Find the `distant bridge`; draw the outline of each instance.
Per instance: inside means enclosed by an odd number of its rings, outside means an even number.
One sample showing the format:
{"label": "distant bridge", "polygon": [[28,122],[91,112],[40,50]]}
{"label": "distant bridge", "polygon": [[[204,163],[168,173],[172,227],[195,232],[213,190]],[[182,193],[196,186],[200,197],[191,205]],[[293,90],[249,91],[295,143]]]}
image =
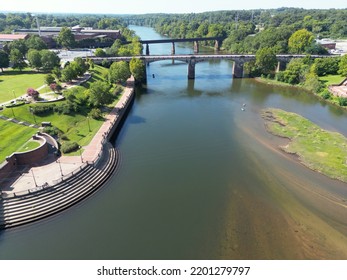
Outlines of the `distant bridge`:
{"label": "distant bridge", "polygon": [[[199,42],[204,41],[214,41],[214,46],[215,50],[220,50],[222,43],[226,38],[227,37],[221,37],[219,36],[215,37],[207,37],[187,38],[167,39],[143,40],[138,41],[143,44],[146,44],[146,55],[150,55],[149,44],[153,44],[172,43],[171,54],[174,55],[175,53],[175,43],[184,42],[193,42],[194,44],[194,53],[199,53]],[[126,44],[132,43],[131,41],[127,41]]]}
{"label": "distant bridge", "polygon": [[[188,54],[186,55],[158,55],[146,56],[148,55],[133,56],[136,58],[144,61],[145,65],[151,62],[166,60],[177,60],[185,62],[188,64],[188,79],[195,79],[195,64],[199,62],[210,60],[224,59],[233,61],[233,78],[242,78],[244,70],[244,63],[250,61],[255,60],[255,55],[222,54]],[[303,58],[307,55],[292,54],[279,54],[281,55],[276,55],[278,62],[277,70],[284,70],[286,65],[291,59],[296,58]],[[134,57],[87,57],[92,60],[97,64],[101,64],[105,60],[112,62],[123,61],[129,61]],[[311,59],[319,58],[332,57],[329,55],[311,55]]]}

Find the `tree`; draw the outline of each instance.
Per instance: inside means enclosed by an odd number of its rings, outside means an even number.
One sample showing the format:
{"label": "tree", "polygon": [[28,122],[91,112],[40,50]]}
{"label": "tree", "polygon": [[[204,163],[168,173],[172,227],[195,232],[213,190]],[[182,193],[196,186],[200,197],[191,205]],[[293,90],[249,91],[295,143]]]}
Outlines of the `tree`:
{"label": "tree", "polygon": [[55,68],[60,66],[60,59],[56,53],[48,50],[42,50],[40,51],[41,57],[42,67],[44,71],[49,71]]}
{"label": "tree", "polygon": [[316,70],[316,66],[317,65],[313,64],[310,69],[310,71],[306,74],[305,79],[305,84],[304,82],[305,88],[306,88],[313,92],[317,93],[321,91],[322,87],[322,83],[319,80]]}
{"label": "tree", "polygon": [[2,72],[3,72],[3,68],[5,68],[9,67],[9,56],[5,51],[1,50],[0,51],[0,67]]}
{"label": "tree", "polygon": [[256,56],[256,65],[259,70],[262,74],[268,74],[273,73],[278,62],[275,54],[273,49],[271,48],[262,48],[257,51]]}
{"label": "tree", "polygon": [[60,67],[54,67],[51,72],[52,72],[53,76],[54,75],[57,80],[60,80],[62,75]]}
{"label": "tree", "polygon": [[329,74],[336,75],[339,69],[339,65],[340,57],[330,57],[326,58],[316,58],[314,61],[316,72],[318,76],[322,76],[329,75]]}
{"label": "tree", "polygon": [[74,59],[73,63],[75,68],[78,73],[78,76],[82,76],[89,68],[89,64],[86,62],[87,61],[81,58],[82,57],[78,57]]}
{"label": "tree", "polygon": [[55,83],[55,79],[53,75],[52,74],[48,74],[44,77],[45,83],[46,85],[50,85],[54,83]]}
{"label": "tree", "polygon": [[26,43],[23,39],[18,39],[20,40],[16,40],[12,42],[11,42],[9,47],[11,51],[14,49],[15,49],[19,50],[23,58],[26,54],[28,49]]}
{"label": "tree", "polygon": [[28,88],[27,91],[27,95],[33,99],[33,100],[37,100],[39,96],[39,92],[32,88]]}
{"label": "tree", "polygon": [[74,46],[75,44],[75,40],[74,36],[71,31],[68,27],[62,27],[61,31],[60,31],[58,36],[57,38],[57,42],[63,47],[68,49]]}
{"label": "tree", "polygon": [[65,82],[69,82],[78,77],[78,76],[75,70],[71,64],[70,64],[64,68],[61,72],[61,80]]}
{"label": "tree", "polygon": [[95,56],[98,57],[106,57],[106,52],[101,48],[97,48],[94,53]]}
{"label": "tree", "polygon": [[292,84],[297,84],[302,83],[305,81],[305,77],[309,67],[308,65],[304,63],[304,59],[298,58],[294,59],[292,59],[288,64],[285,71],[279,73],[277,77],[279,81],[281,81]]}
{"label": "tree", "polygon": [[314,39],[314,38],[313,34],[305,29],[301,29],[293,33],[290,37],[288,41],[289,50],[293,53],[303,53],[307,47],[308,48],[311,45]]}
{"label": "tree", "polygon": [[21,70],[20,71],[26,66],[26,64],[24,60],[24,58],[21,52],[17,49],[12,49],[10,53],[10,60],[13,64],[13,68],[17,68]]}
{"label": "tree", "polygon": [[29,50],[32,49],[40,50],[45,49],[47,49],[47,46],[45,42],[37,35],[32,35],[25,41],[26,45]]}
{"label": "tree", "polygon": [[40,69],[42,66],[42,62],[41,55],[39,51],[35,49],[30,49],[28,52],[27,58],[31,67],[33,68]]}
{"label": "tree", "polygon": [[146,72],[145,71],[145,63],[141,60],[136,58],[132,58],[129,65],[130,67],[130,71],[131,73],[134,77],[136,81],[141,81],[145,78],[144,76]]}
{"label": "tree", "polygon": [[110,92],[110,86],[108,83],[101,81],[95,81],[86,92],[86,94],[89,100],[89,104],[93,107],[99,107],[109,103],[112,102],[113,96]]}
{"label": "tree", "polygon": [[113,62],[109,70],[109,81],[112,83],[124,83],[130,76],[131,75],[128,63],[123,61],[119,61],[121,62]]}
{"label": "tree", "polygon": [[347,55],[346,55],[342,56],[342,57],[339,64],[339,69],[338,73],[342,75],[343,76],[347,76]]}

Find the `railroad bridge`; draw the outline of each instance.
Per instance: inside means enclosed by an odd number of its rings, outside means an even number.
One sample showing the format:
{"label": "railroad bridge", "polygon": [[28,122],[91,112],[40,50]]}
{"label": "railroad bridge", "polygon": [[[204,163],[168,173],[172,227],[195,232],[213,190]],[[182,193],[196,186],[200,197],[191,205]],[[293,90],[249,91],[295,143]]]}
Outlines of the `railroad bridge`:
{"label": "railroad bridge", "polygon": [[[171,51],[172,56],[176,53],[175,48],[175,43],[184,42],[193,42],[194,46],[193,45],[194,52],[195,54],[199,53],[199,42],[206,41],[214,41],[214,46],[215,50],[219,51],[223,41],[224,39],[225,41],[226,37],[200,37],[196,38],[187,38],[169,39],[165,39],[145,40],[140,40],[139,42],[146,45],[146,55],[150,55],[150,51],[149,46],[151,44],[157,44],[170,43],[172,44]],[[128,42],[126,43],[130,43],[132,42]]]}
{"label": "railroad bridge", "polygon": [[[255,55],[222,54],[189,54],[185,55],[147,55],[133,56],[136,58],[142,60],[146,65],[152,62],[166,60],[176,61],[174,60],[182,61],[188,64],[188,79],[195,79],[195,65],[200,62],[204,61],[213,60],[224,59],[233,61],[233,74],[232,72],[234,78],[243,78],[244,74],[244,63],[250,61],[255,60]],[[296,58],[301,58],[306,57],[306,55],[292,54],[279,54],[281,55],[276,55],[278,62],[277,70],[284,70],[286,65],[291,59]],[[92,60],[97,64],[101,64],[105,60],[112,62],[123,61],[130,61],[133,57],[87,57]],[[330,57],[327,55],[311,55],[311,59],[319,58]]]}

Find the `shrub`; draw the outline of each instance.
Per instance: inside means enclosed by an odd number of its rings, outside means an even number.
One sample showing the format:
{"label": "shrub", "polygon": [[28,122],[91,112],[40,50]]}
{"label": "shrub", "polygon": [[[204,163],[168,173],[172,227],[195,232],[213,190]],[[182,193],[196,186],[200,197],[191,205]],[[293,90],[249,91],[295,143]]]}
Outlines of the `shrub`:
{"label": "shrub", "polygon": [[64,142],[61,146],[61,151],[64,153],[68,153],[78,150],[79,146],[76,142]]}
{"label": "shrub", "polygon": [[43,128],[43,132],[48,134],[52,136],[56,136],[60,134],[62,132],[56,127],[52,126],[48,126]]}
{"label": "shrub", "polygon": [[27,95],[35,100],[37,100],[39,95],[39,92],[32,88],[28,88],[27,91]]}
{"label": "shrub", "polygon": [[31,107],[33,109],[31,109],[33,114],[38,115],[46,115],[51,113],[55,110],[53,109],[57,106],[54,104],[50,104],[52,105],[46,105]]}
{"label": "shrub", "polygon": [[347,98],[342,97],[338,97],[338,102],[340,106],[347,106]]}
{"label": "shrub", "polygon": [[327,99],[329,99],[331,96],[330,92],[326,89],[321,93],[322,98]]}
{"label": "shrub", "polygon": [[102,114],[101,110],[97,108],[93,108],[88,115],[89,116],[94,119],[100,119],[102,118]]}

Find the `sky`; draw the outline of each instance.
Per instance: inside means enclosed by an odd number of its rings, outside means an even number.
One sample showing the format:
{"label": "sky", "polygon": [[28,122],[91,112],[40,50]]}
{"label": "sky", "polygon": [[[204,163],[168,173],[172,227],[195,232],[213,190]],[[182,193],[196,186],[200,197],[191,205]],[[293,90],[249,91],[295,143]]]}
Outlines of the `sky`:
{"label": "sky", "polygon": [[42,0],[0,0],[0,11],[15,12],[48,13],[79,13],[102,14],[134,14],[157,13],[198,13],[207,11],[230,10],[241,10],[264,9],[284,7],[297,7],[309,9],[343,8],[347,8],[347,0],[279,0],[245,0],[247,1],[233,0],[119,0]]}

